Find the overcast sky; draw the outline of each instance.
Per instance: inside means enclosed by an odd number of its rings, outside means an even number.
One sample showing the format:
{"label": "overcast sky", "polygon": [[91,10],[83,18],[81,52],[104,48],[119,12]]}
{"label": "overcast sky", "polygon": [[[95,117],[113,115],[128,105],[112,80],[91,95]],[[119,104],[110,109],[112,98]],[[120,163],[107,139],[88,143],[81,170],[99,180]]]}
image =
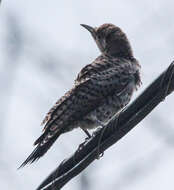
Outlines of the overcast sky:
{"label": "overcast sky", "polygon": [[[84,140],[85,136],[80,130],[75,130],[62,136],[45,156],[36,163],[21,170],[16,169],[33,150],[33,142],[41,133],[40,123],[47,111],[72,85],[75,78],[82,67],[90,63],[99,55],[99,51],[88,32],[83,29],[79,24],[87,24],[93,26],[98,26],[107,22],[112,23],[122,28],[130,40],[135,56],[139,61],[142,67],[142,77],[143,85],[134,98],[156,77],[170,64],[174,57],[174,2],[170,0],[156,0],[152,1],[148,0],[139,1],[117,0],[103,1],[99,0],[77,1],[35,0],[25,1],[19,0],[1,2],[0,13],[0,83],[1,91],[0,96],[1,100],[0,119],[1,123],[0,130],[0,188],[5,189],[21,190],[26,189],[35,189],[44,178],[65,158],[73,153],[80,143]],[[113,189],[122,190],[171,189],[174,185],[173,179],[174,167],[174,125],[173,95],[171,95],[162,103],[132,131],[118,143],[110,148],[99,161],[95,161],[85,172],[72,180],[69,184],[64,187],[65,190],[82,190]]]}

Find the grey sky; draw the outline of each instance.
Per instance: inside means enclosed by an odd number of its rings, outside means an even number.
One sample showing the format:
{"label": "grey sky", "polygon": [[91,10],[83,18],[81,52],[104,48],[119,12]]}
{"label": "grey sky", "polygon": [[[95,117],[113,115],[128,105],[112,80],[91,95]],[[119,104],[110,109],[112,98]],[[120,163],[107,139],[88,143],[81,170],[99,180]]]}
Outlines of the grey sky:
{"label": "grey sky", "polygon": [[[173,14],[174,1],[153,0],[139,1],[117,0],[103,1],[99,0],[77,1],[51,1],[35,0],[25,1],[19,0],[7,1],[3,0],[1,4],[0,11],[0,73],[1,101],[0,154],[0,184],[3,189],[21,190],[26,189],[33,189],[66,157],[71,154],[84,139],[84,134],[77,129],[61,137],[49,152],[35,164],[18,171],[17,168],[32,150],[32,145],[34,141],[41,133],[40,123],[45,114],[58,98],[64,94],[72,85],[74,79],[81,68],[92,61],[100,53],[88,32],[81,27],[81,23],[97,26],[106,22],[112,23],[121,27],[126,33],[132,45],[135,55],[142,65],[142,71],[143,85],[134,98],[160,73],[168,66],[174,57],[174,29]],[[173,143],[165,143],[169,139],[173,142],[171,136],[174,132],[173,124],[174,120],[173,95],[171,95],[149,116],[124,138],[114,146],[107,151],[102,159],[93,163],[85,172],[85,179],[89,189],[117,189],[121,190],[172,189],[173,185],[173,170],[174,151]],[[63,188],[67,190],[80,189],[82,185],[80,175]],[[170,128],[170,132],[165,132],[164,128]]]}

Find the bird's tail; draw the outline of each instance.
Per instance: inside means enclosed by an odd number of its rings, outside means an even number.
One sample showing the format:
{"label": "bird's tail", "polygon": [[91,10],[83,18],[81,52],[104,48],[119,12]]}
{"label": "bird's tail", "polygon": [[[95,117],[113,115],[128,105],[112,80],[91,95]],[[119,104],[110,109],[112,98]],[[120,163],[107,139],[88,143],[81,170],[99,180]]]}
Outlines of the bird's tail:
{"label": "bird's tail", "polygon": [[38,138],[34,144],[35,145],[37,144],[36,148],[33,151],[28,157],[21,165],[18,169],[19,169],[25,166],[25,165],[33,163],[35,161],[36,161],[45,154],[48,150],[53,144],[56,140],[61,134],[62,133],[58,133],[56,134],[45,143],[44,144],[40,143],[44,140],[45,135],[44,137],[44,134]]}

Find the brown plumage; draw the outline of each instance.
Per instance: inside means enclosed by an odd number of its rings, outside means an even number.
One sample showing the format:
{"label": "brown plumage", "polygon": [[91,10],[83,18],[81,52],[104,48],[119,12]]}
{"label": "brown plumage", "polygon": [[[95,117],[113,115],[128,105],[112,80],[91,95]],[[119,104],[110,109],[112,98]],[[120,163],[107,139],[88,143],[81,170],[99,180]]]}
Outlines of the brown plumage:
{"label": "brown plumage", "polygon": [[76,79],[73,88],[66,93],[53,107],[48,113],[42,123],[44,126],[43,134],[35,141],[34,145],[37,145],[35,149],[21,166],[31,163],[43,156],[60,135],[73,129],[79,127],[85,131],[99,126],[100,123],[105,124],[115,115],[128,104],[134,91],[141,83],[139,71],[141,70],[137,60],[133,56],[132,50],[129,42],[126,36],[119,27],[112,24],[104,24],[97,28],[93,28],[87,25],[81,25],[90,32],[102,54],[97,58],[91,64],[87,65],[81,70]]}

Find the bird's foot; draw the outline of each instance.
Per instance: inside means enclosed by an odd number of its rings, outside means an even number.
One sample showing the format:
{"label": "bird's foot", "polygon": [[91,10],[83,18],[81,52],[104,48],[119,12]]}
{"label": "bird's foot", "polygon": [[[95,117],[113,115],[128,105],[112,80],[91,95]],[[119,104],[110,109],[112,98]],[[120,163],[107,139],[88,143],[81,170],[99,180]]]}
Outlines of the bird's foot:
{"label": "bird's foot", "polygon": [[77,150],[78,153],[85,145],[89,140],[91,137],[90,135],[90,137],[86,137],[84,142],[80,144]]}
{"label": "bird's foot", "polygon": [[92,136],[90,134],[87,130],[87,129],[80,128],[85,132],[85,133],[87,136],[85,139],[85,141],[79,145],[79,146],[75,153],[74,160],[81,149],[82,149]]}
{"label": "bird's foot", "polygon": [[79,145],[74,155],[74,160],[76,163],[76,158],[78,155],[78,154],[83,148],[86,144],[90,138],[91,137],[86,137],[84,142],[80,144]]}

